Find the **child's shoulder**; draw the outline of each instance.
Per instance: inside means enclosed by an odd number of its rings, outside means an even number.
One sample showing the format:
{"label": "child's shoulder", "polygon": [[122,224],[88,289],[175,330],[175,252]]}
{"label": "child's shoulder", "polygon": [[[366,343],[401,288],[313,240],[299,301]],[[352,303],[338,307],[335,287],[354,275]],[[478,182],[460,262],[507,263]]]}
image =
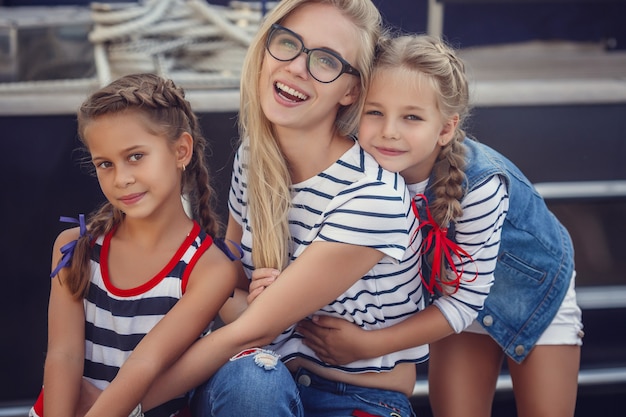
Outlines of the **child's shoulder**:
{"label": "child's shoulder", "polygon": [[196,267],[211,269],[218,268],[225,268],[227,269],[234,268],[234,263],[224,251],[224,247],[223,249],[214,239],[209,248],[202,254],[197,263]]}
{"label": "child's shoulder", "polygon": [[69,243],[78,239],[80,235],[80,227],[74,227],[72,228],[66,229],[60,232],[57,236],[54,243],[54,247],[59,248]]}
{"label": "child's shoulder", "polygon": [[194,280],[194,277],[202,277],[202,280],[207,282],[214,281],[220,282],[225,285],[234,286],[236,282],[237,270],[236,263],[232,261],[215,242],[198,258],[194,265],[190,275],[190,280]]}

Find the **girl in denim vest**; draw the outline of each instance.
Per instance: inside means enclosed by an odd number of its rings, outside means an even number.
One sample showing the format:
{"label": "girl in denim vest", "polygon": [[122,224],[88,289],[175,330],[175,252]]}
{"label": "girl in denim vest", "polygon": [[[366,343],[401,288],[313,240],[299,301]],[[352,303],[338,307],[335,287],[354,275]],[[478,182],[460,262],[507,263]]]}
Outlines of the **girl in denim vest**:
{"label": "girl in denim vest", "polygon": [[508,159],[489,147],[467,137],[461,127],[469,108],[468,84],[463,63],[449,47],[439,40],[426,36],[401,36],[382,40],[360,125],[359,142],[385,169],[402,173],[414,199],[424,240],[421,276],[431,296],[431,305],[408,320],[386,329],[367,332],[341,321],[321,316],[299,326],[308,344],[325,362],[342,363],[379,355],[430,342],[429,397],[435,416],[489,416],[499,373],[505,357],[512,377],[518,416],[574,416],[582,332],[581,311],[576,302],[573,246],[569,235],[525,176]]}

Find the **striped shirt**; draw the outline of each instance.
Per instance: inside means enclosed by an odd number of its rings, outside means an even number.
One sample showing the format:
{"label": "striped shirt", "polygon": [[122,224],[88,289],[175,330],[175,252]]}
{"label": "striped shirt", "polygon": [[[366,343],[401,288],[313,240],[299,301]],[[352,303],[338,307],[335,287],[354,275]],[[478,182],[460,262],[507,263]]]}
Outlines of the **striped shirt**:
{"label": "striped shirt", "polygon": [[[365,153],[355,141],[355,145],[331,166],[316,176],[292,186],[292,207],[289,212],[290,246],[290,261],[294,260],[314,241],[338,242],[371,247],[385,253],[383,259],[349,289],[316,313],[330,315],[348,320],[367,330],[388,327],[407,318],[424,307],[421,281],[418,275],[419,263],[418,246],[421,242],[417,228],[417,221],[411,209],[411,200],[401,176],[382,169],[370,155]],[[332,366],[321,361],[302,342],[302,338],[292,327],[286,330],[268,347],[280,354],[284,362],[300,356],[324,366],[350,372],[385,371],[402,362],[419,362],[427,360],[428,346],[420,346],[377,358],[355,362],[344,366]],[[242,225],[243,232],[242,241],[244,270],[250,279],[253,268],[251,257],[251,233],[248,214],[244,147],[240,147],[235,157],[229,205],[232,216]]]}
{"label": "striped shirt", "polygon": [[[195,221],[192,230],[168,263],[156,276],[141,286],[130,289],[119,289],[112,284],[109,274],[108,261],[111,239],[115,231],[97,239],[92,252],[91,269],[92,274],[88,294],[84,300],[85,318],[85,335],[86,341],[84,375],[86,379],[102,390],[115,378],[120,368],[145,335],[165,316],[183,295],[193,267],[202,254],[211,246],[212,240]],[[184,405],[182,399],[177,399],[151,410],[145,416],[170,416]]]}
{"label": "striped shirt", "polygon": [[[451,295],[436,297],[433,303],[438,307],[456,333],[463,331],[476,319],[479,310],[483,308],[486,299],[494,280],[494,271],[500,246],[501,231],[509,206],[509,198],[504,180],[498,176],[493,176],[488,178],[465,195],[460,203],[464,214],[455,220],[455,241],[459,246],[470,254],[474,262],[456,266],[457,270],[463,270],[463,277],[458,291]],[[428,180],[420,183],[408,185],[409,192],[414,196],[425,192]],[[420,200],[416,200],[418,206],[424,203]]]}

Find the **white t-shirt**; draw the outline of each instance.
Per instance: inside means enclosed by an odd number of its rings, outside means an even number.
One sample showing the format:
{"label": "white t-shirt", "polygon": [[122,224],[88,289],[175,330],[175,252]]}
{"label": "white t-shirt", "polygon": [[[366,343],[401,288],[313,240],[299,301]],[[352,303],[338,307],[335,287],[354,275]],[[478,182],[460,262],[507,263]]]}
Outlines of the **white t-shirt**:
{"label": "white t-shirt", "polygon": [[[348,320],[367,330],[388,327],[405,319],[424,308],[422,285],[418,273],[420,262],[418,251],[421,240],[416,219],[411,208],[411,200],[402,177],[383,168],[356,143],[330,167],[314,177],[292,186],[292,207],[289,213],[289,225],[291,236],[290,258],[292,262],[314,241],[340,242],[375,248],[387,255],[342,295],[316,313],[330,315]],[[291,327],[283,332],[268,348],[277,352],[284,361],[302,356],[323,366],[350,372],[387,371],[402,362],[422,362],[428,358],[428,346],[421,346],[377,358],[355,362],[344,366],[331,366],[320,361],[313,352],[302,343],[302,337]],[[242,226],[243,232],[242,243],[244,268],[249,279],[253,270],[250,251],[252,240],[248,214],[244,146],[241,146],[235,156],[229,204],[231,214]]]}

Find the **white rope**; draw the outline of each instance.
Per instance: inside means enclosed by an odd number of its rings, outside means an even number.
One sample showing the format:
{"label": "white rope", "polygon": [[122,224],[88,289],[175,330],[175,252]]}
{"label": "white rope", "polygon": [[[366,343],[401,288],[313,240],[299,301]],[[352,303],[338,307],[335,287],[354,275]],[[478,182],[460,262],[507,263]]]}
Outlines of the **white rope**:
{"label": "white rope", "polygon": [[206,18],[206,20],[224,31],[227,36],[241,43],[242,46],[247,47],[251,41],[251,37],[246,32],[241,30],[238,26],[234,25],[212,7],[202,0],[188,0],[189,6]]}
{"label": "white rope", "polygon": [[[140,0],[132,3],[91,3],[88,10],[93,25],[86,42],[92,45],[96,73],[92,82],[102,86],[123,75],[140,72],[153,72],[173,79],[184,88],[238,88],[243,60],[247,49],[263,18],[260,2],[232,1],[228,6],[212,5],[205,0]],[[40,84],[17,82],[13,83],[0,83],[0,93],[42,88]],[[72,83],[66,80],[46,81],[46,85],[57,85],[60,92]],[[269,2],[266,6],[273,7],[279,2]]]}
{"label": "white rope", "polygon": [[240,75],[245,52],[262,18],[260,12],[252,7],[243,7],[239,3],[235,8],[208,4],[205,0],[147,0],[143,5],[114,7],[98,4],[92,9],[95,25],[89,39],[96,45],[105,44],[107,65],[101,65],[102,60],[95,60],[99,80],[116,78],[127,73],[145,71],[166,74],[176,80],[178,73],[198,72],[198,77],[207,76],[212,83],[221,75],[227,76],[224,83],[217,83],[221,89],[225,83],[234,88],[238,87],[239,81],[232,78]]}
{"label": "white rope", "polygon": [[90,4],[92,12],[92,19],[94,23],[103,25],[112,24],[116,24],[122,21],[127,21],[139,18],[146,14],[149,4],[142,6],[141,5],[118,3],[111,4],[96,2]]}
{"label": "white rope", "polygon": [[148,0],[145,6],[139,6],[139,10],[146,12],[135,20],[126,21],[108,26],[104,26],[96,24],[93,31],[89,35],[89,40],[94,43],[102,42],[125,36],[137,32],[142,28],[154,23],[162,17],[170,4],[171,0]]}
{"label": "white rope", "polygon": [[105,48],[103,44],[95,44],[94,47],[94,57],[95,65],[97,69],[97,73],[99,84],[102,86],[109,84],[112,81],[111,76],[111,71],[109,66]]}

